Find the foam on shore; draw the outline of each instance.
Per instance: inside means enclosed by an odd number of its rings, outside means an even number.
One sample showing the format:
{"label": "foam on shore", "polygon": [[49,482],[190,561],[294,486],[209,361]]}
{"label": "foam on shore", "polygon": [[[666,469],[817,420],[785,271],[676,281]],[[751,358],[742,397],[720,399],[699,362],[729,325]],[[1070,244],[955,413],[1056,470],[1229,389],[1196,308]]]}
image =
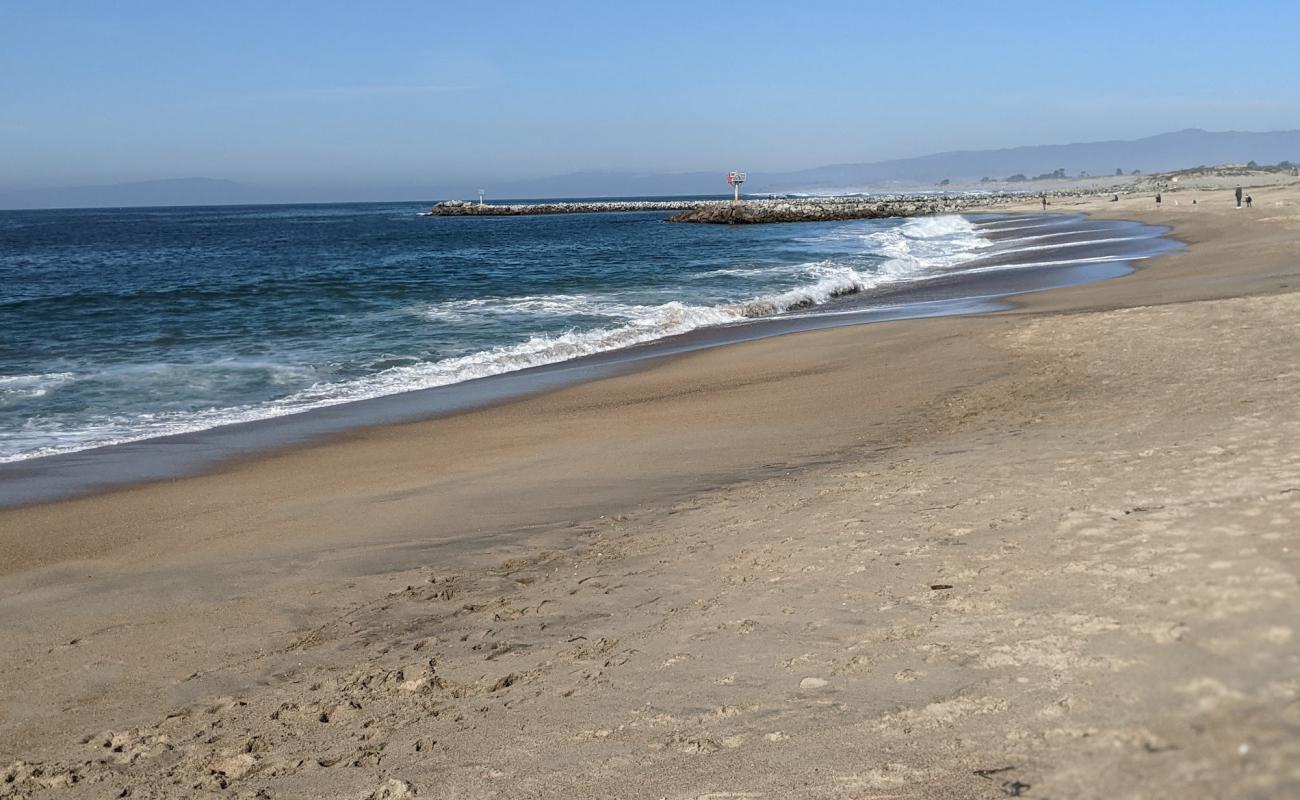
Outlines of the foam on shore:
{"label": "foam on shore", "polygon": [[[347,380],[317,382],[270,402],[133,415],[100,415],[77,430],[52,430],[36,427],[12,432],[2,463],[294,414],[324,407],[464,382],[640,345],[708,327],[721,326],[810,309],[884,285],[919,279],[977,257],[989,244],[970,221],[957,215],[909,220],[886,230],[847,234],[861,248],[886,258],[858,267],[831,261],[748,269],[752,273],[796,284],[787,290],[707,305],[679,301],[640,305],[623,296],[594,294],[542,295],[456,300],[427,307],[417,312],[433,319],[495,318],[525,324],[540,317],[567,318],[582,316],[607,321],[596,327],[533,335],[520,342],[492,347],[434,361],[394,357],[392,365],[367,375]],[[63,373],[12,380],[12,386],[0,385],[0,392],[36,392],[56,381],[76,380],[78,376]],[[223,380],[210,372],[240,368],[238,363],[206,365],[204,375],[192,375],[185,380]],[[188,365],[157,364],[149,368],[161,375],[195,369]]]}

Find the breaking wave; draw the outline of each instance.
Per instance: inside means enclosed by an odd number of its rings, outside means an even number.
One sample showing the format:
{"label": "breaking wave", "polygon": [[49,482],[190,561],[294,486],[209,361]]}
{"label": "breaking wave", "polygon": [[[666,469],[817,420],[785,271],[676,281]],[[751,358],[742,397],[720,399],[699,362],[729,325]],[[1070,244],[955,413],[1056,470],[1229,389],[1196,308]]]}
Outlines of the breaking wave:
{"label": "breaking wave", "polygon": [[[141,365],[131,374],[61,372],[0,377],[0,404],[92,384],[114,381],[156,385],[158,396],[167,396],[166,384],[187,387],[195,401],[185,408],[155,408],[146,413],[88,413],[72,428],[46,425],[38,415],[10,436],[0,463],[282,416],[338,404],[463,382],[635,346],[700,329],[811,309],[889,283],[921,279],[975,258],[991,243],[979,235],[978,227],[959,215],[912,219],[883,229],[880,222],[836,226],[817,239],[823,245],[834,238],[832,250],[846,255],[806,263],[729,267],[680,276],[684,284],[611,292],[537,294],[456,299],[405,310],[407,315],[423,324],[454,330],[541,330],[514,341],[430,361],[405,355],[375,362],[365,375],[322,381],[308,366],[268,363],[213,363]],[[227,388],[236,381],[260,381],[285,386],[275,399],[239,404],[221,403]],[[758,286],[771,288],[736,301],[725,294]]]}

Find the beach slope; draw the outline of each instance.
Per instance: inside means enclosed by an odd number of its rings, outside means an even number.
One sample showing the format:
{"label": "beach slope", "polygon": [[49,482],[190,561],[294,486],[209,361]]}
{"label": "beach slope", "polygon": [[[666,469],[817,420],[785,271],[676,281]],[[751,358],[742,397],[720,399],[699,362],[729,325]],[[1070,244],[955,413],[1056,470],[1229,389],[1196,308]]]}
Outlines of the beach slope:
{"label": "beach slope", "polygon": [[451,418],[363,431],[335,441],[230,464],[210,474],[0,513],[0,797],[917,797],[1282,797],[1300,794],[1300,369],[1300,190],[1272,186],[1239,212],[1227,192],[1166,192],[1161,210],[1145,198],[1057,200],[1052,208],[1167,224],[1189,247],[1118,280],[1025,296],[1012,312],[977,317],[918,320],[789,335],[690,354],[645,370]]}

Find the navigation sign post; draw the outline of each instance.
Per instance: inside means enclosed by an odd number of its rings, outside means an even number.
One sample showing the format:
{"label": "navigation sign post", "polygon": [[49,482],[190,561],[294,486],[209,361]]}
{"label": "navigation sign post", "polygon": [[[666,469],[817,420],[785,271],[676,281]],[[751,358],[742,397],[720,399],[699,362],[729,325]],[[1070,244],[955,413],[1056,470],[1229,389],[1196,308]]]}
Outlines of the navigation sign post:
{"label": "navigation sign post", "polygon": [[483,208],[484,204],[484,200],[485,190],[481,188],[478,191],[478,196],[479,200],[478,205]]}
{"label": "navigation sign post", "polygon": [[746,173],[735,171],[728,172],[727,183],[732,186],[734,190],[734,197],[733,202],[740,203],[740,188],[746,179]]}

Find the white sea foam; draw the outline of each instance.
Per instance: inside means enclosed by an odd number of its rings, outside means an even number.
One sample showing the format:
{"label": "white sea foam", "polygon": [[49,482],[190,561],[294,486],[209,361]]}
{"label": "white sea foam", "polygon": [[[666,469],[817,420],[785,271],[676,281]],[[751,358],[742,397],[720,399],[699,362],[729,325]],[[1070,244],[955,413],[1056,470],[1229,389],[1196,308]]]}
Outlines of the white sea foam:
{"label": "white sea foam", "polygon": [[867,236],[889,260],[879,269],[883,279],[894,281],[918,277],[939,269],[948,268],[978,256],[980,251],[990,246],[991,242],[979,235],[978,230],[970,221],[958,215],[912,219],[898,227],[875,232]]}
{"label": "white sea foam", "polygon": [[610,296],[581,294],[553,294],[528,296],[475,298],[446,301],[419,309],[415,312],[428,320],[460,322],[469,319],[490,317],[499,319],[591,316],[632,317],[639,307],[617,301]]}
{"label": "white sea foam", "polygon": [[44,396],[50,391],[68,383],[74,379],[75,375],[70,372],[55,372],[49,373],[0,376],[0,403]]}
{"label": "white sea foam", "polygon": [[1047,250],[1056,250],[1077,247],[1093,246],[1098,244],[1139,240],[1147,237],[1132,236],[1128,237],[1113,237],[1073,242],[1033,245],[1004,249],[1000,247],[995,251],[998,256],[1009,254]]}
{"label": "white sea foam", "polygon": [[1089,233],[1106,232],[1107,228],[1083,228],[1073,229],[1050,233],[1006,238],[997,240],[996,244],[1003,244],[1063,237],[1078,235]]}
{"label": "white sea foam", "polygon": [[1113,256],[1103,256],[1029,262],[1002,264],[966,268],[955,270],[952,274],[968,275],[1036,268],[1066,266],[1099,263],[1132,262],[1154,257],[1157,253],[1138,253],[1121,257]]}
{"label": "white sea foam", "polygon": [[861,292],[875,281],[869,280],[851,267],[826,268],[819,279],[812,284],[796,287],[780,293],[754,299],[744,303],[728,306],[724,310],[746,318],[762,317],[823,304],[833,299]]}
{"label": "white sea foam", "polygon": [[980,229],[998,233],[1012,231],[1038,229],[1048,227],[1055,227],[1071,221],[1068,217],[1063,217],[1038,224],[1007,226],[1004,226],[999,223],[993,222],[984,222],[978,223]]}
{"label": "white sea foam", "polygon": [[796,265],[782,265],[770,267],[736,268],[722,268],[694,274],[689,277],[693,280],[701,280],[721,276],[759,278],[765,278],[797,275],[813,265],[808,264],[798,264]]}
{"label": "white sea foam", "polygon": [[[534,335],[522,341],[451,358],[394,365],[361,378],[316,383],[269,403],[123,416],[100,416],[85,420],[76,431],[42,430],[37,423],[14,435],[16,453],[0,455],[2,462],[208,429],[222,425],[277,417],[344,403],[451,384],[566,361],[583,356],[625,348],[703,328],[806,309],[886,283],[922,278],[977,257],[991,243],[979,236],[977,227],[959,215],[913,219],[883,231],[868,227],[853,229],[867,252],[877,254],[873,269],[865,271],[832,261],[770,267],[715,270],[710,274],[803,281],[790,288],[740,301],[697,306],[681,302],[635,303],[625,297],[597,294],[559,294],[455,300],[415,309],[425,319],[462,322],[479,316],[513,323],[582,316],[607,320],[595,328]],[[290,382],[304,380],[304,367],[261,363],[245,365],[275,374],[281,369]],[[199,384],[225,380],[217,363],[210,374],[197,370],[185,378]],[[38,386],[39,380],[23,384],[20,379],[53,378],[49,376],[10,376],[15,387]],[[175,365],[151,365],[140,369],[163,375]],[[65,380],[75,379],[70,373],[58,373]],[[0,394],[8,389],[0,382]]]}

